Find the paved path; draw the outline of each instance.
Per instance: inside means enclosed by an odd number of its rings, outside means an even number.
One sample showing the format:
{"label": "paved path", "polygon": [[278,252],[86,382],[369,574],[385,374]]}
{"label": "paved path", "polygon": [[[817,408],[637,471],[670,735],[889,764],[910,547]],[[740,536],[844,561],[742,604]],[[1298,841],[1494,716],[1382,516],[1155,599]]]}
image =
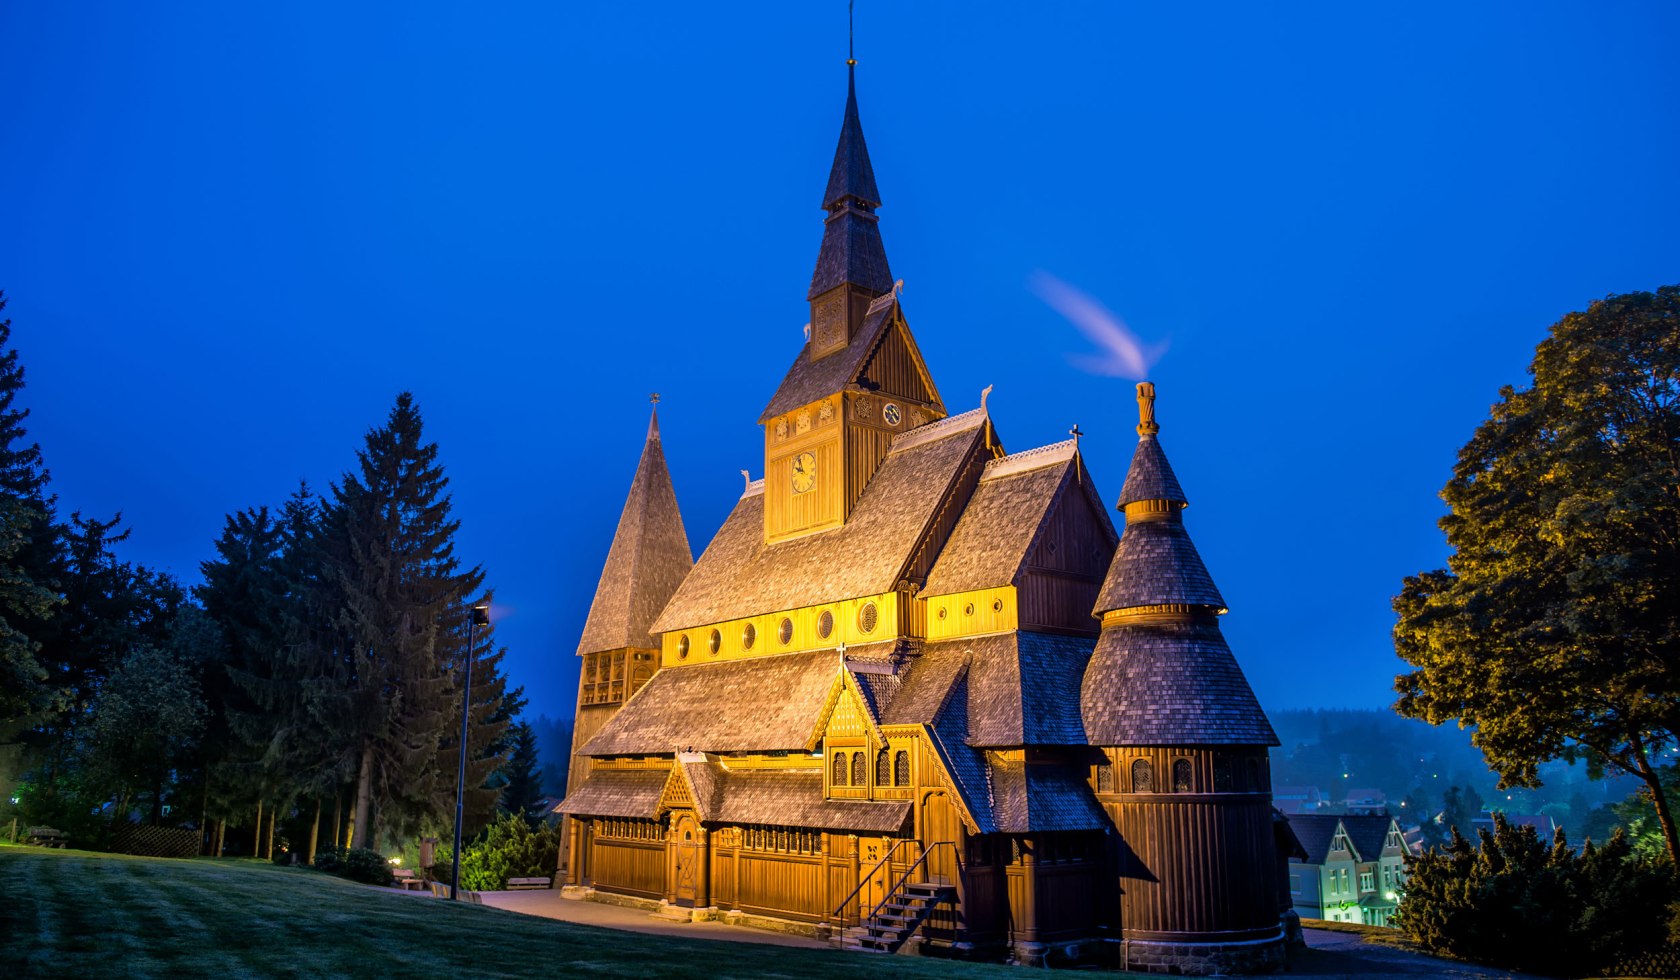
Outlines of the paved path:
{"label": "paved path", "polygon": [[677,922],[655,916],[647,911],[589,901],[563,898],[557,889],[522,891],[488,891],[479,893],[482,904],[519,913],[589,925],[656,935],[820,949],[830,948],[826,943],[811,938],[716,922]]}
{"label": "paved path", "polygon": [[[826,943],[810,938],[715,922],[677,922],[652,915],[648,911],[588,901],[562,898],[558,890],[490,891],[480,893],[482,904],[514,912],[606,928],[654,935],[818,949],[830,948]],[[1356,977],[1365,980],[1414,980],[1425,977],[1527,980],[1527,975],[1445,960],[1377,943],[1368,943],[1358,934],[1308,928],[1303,930],[1309,949],[1293,959],[1286,975],[1292,978],[1328,978]]]}
{"label": "paved path", "polygon": [[1292,960],[1288,973],[1290,977],[1336,978],[1342,977],[1407,979],[1421,977],[1471,978],[1516,978],[1522,980],[1529,975],[1441,959],[1377,943],[1367,943],[1361,935],[1306,927],[1303,931],[1309,950]]}

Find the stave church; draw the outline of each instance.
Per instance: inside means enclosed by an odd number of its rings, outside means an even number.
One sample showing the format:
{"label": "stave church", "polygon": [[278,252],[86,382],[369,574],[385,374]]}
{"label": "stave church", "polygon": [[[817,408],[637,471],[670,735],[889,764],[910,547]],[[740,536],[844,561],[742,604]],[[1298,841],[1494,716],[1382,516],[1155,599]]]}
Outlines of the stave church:
{"label": "stave church", "polygon": [[569,793],[556,809],[568,819],[562,879],[570,896],[645,907],[662,915],[811,933],[842,948],[1179,973],[1264,972],[1283,966],[1289,913],[1286,861],[1300,846],[1271,802],[1268,748],[1278,742],[1218,627],[1226,606],[1182,522],[1187,500],[1159,440],[1152,385],[1138,385],[1139,440],[1117,502],[1118,530],[1073,441],[1010,452],[985,404],[952,414],[919,351],[887,259],[876,211],[881,206],[849,67],[847,102],[822,204],[825,224],[811,284],[809,337],[778,384],[765,383],[763,479],[750,483],[714,539],[693,559],[654,417],[579,641],[580,684]]}

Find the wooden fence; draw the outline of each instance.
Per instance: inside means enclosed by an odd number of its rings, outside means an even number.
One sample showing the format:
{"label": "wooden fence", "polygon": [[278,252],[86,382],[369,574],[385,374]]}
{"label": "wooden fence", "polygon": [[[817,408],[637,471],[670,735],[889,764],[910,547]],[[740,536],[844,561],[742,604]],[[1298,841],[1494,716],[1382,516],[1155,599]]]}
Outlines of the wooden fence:
{"label": "wooden fence", "polygon": [[109,850],[114,853],[153,857],[188,858],[197,856],[201,848],[201,836],[199,830],[188,828],[170,828],[140,825],[128,825],[117,830],[113,836]]}

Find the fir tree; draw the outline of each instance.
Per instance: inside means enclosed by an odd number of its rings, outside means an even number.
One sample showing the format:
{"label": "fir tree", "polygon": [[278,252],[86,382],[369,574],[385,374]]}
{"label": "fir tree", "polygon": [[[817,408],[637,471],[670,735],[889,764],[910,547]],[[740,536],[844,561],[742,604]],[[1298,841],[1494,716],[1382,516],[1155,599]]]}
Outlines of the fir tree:
{"label": "fir tree", "polygon": [[[456,676],[464,662],[468,603],[480,597],[484,576],[478,567],[463,569],[454,554],[453,537],[457,529],[436,444],[424,442],[421,416],[410,394],[402,393],[384,425],[369,432],[356,469],[334,487],[334,518],[339,534],[332,576],[344,604],[334,619],[345,645],[337,651],[337,690],[317,689],[326,701],[316,707],[344,720],[357,765],[353,845],[369,846],[376,841],[375,819],[400,833],[439,818],[438,801],[451,798],[453,767],[442,769],[458,718]],[[475,701],[480,727],[500,709],[501,683],[494,668],[500,652],[479,655],[482,671],[474,686],[485,694]],[[468,785],[479,786],[501,761],[475,759]]]}
{"label": "fir tree", "polygon": [[537,738],[529,723],[519,721],[509,728],[513,743],[513,749],[506,765],[501,771],[505,781],[501,789],[500,808],[507,812],[520,815],[533,822],[540,819],[539,802],[543,796],[542,779],[539,764]]}

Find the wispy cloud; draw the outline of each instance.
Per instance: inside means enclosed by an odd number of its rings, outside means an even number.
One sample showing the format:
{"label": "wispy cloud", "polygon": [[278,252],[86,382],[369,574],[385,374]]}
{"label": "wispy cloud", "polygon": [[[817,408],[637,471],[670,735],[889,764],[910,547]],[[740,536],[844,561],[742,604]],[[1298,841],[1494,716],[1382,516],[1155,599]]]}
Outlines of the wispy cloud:
{"label": "wispy cloud", "polygon": [[1082,370],[1095,375],[1145,380],[1149,371],[1167,351],[1169,345],[1167,339],[1149,347],[1117,316],[1092,297],[1049,273],[1038,270],[1029,279],[1029,286],[1038,296],[1070,322],[1099,349],[1101,353],[1069,355],[1070,363]]}

